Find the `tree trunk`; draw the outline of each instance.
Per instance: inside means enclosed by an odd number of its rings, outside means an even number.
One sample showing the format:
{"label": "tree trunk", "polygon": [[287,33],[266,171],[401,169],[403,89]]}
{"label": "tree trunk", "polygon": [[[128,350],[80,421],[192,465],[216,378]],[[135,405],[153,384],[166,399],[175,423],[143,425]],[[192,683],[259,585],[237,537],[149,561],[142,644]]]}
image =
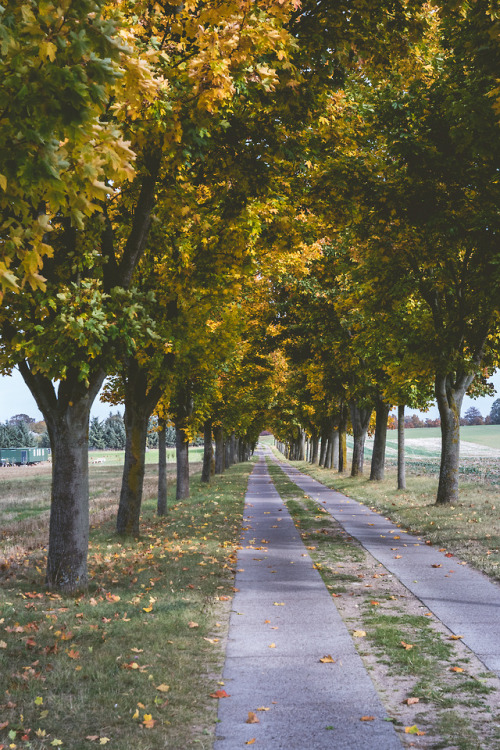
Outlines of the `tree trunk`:
{"label": "tree trunk", "polygon": [[337,427],[333,427],[331,432],[330,439],[330,464],[329,468],[338,469],[339,459],[339,431]]}
{"label": "tree trunk", "polygon": [[398,471],[397,485],[398,489],[402,490],[406,489],[405,460],[405,426],[404,422],[405,406],[404,404],[402,405],[398,405],[398,466],[397,473]]}
{"label": "tree trunk", "polygon": [[48,552],[46,574],[46,584],[49,589],[72,593],[86,588],[88,584],[87,556],[88,552],[89,519],[88,460],[88,437],[90,409],[105,377],[104,371],[95,372],[89,386],[79,380],[77,371],[68,372],[66,379],[60,382],[57,395],[50,379],[39,373],[33,373],[28,363],[24,361],[19,364],[20,371],[46,421],[52,451],[52,478]]}
{"label": "tree trunk", "polygon": [[328,445],[328,430],[325,428],[321,430],[321,442],[319,462],[320,467],[325,465]]}
{"label": "tree trunk", "polygon": [[380,481],[384,479],[385,457],[386,447],[387,427],[388,417],[390,409],[390,405],[384,402],[381,398],[377,398],[376,405],[376,423],[372,457],[370,479],[372,481]]}
{"label": "tree trunk", "polygon": [[203,463],[201,479],[202,483],[209,483],[211,478],[211,469],[213,453],[212,440],[212,421],[210,417],[204,424],[204,446]]}
{"label": "tree trunk", "polygon": [[158,488],[157,511],[157,516],[163,516],[167,515],[167,459],[166,436],[166,421],[159,417],[158,446],[159,455],[158,466]]}
{"label": "tree trunk", "polygon": [[313,433],[312,438],[311,462],[313,464],[318,464],[319,442],[319,438],[317,434],[318,433]]}
{"label": "tree trunk", "polygon": [[116,528],[119,534],[139,536],[140,515],[142,500],[143,483],[145,470],[145,453],[148,423],[150,412],[148,408],[144,408],[142,404],[133,403],[129,400],[125,408],[124,419],[126,435],[125,455],[121,489]]}
{"label": "tree trunk", "polygon": [[345,472],[347,468],[347,443],[346,439],[348,414],[346,405],[342,403],[340,409],[340,416],[338,432],[339,434],[339,456],[338,469],[339,473]]}
{"label": "tree trunk", "polygon": [[53,419],[44,414],[49,431],[52,455],[52,475],[51,506],[49,530],[49,544],[46,575],[47,588],[72,593],[87,587],[88,583],[87,563],[89,528],[88,451],[88,429],[90,406],[86,404],[79,405],[75,404]]}
{"label": "tree trunk", "polygon": [[372,411],[372,408],[362,408],[353,402],[350,402],[350,408],[351,420],[353,428],[353,453],[351,471],[351,478],[363,474],[364,452],[364,445]]}
{"label": "tree trunk", "polygon": [[214,428],[215,450],[215,474],[218,475],[223,473],[225,468],[224,463],[224,438],[223,429],[222,425],[216,425]]}
{"label": "tree trunk", "polygon": [[89,523],[88,465],[88,433],[90,409],[105,377],[104,371],[97,371],[87,387],[79,380],[76,371],[68,372],[66,379],[60,382],[57,397],[51,380],[38,373],[33,373],[28,363],[25,361],[19,364],[19,369],[46,422],[51,445],[52,463],[51,510],[49,528],[49,541],[46,578],[47,588],[72,593],[87,587],[88,581],[87,563]]}
{"label": "tree trunk", "polygon": [[454,380],[451,375],[445,376],[437,375],[435,381],[435,393],[441,421],[441,432],[442,442],[440,472],[436,504],[441,505],[457,504],[459,497],[458,485],[459,468],[460,432],[460,415],[463,398],[473,379],[474,375],[459,374]]}
{"label": "tree trunk", "polygon": [[190,494],[189,477],[189,442],[182,427],[176,426],[176,453],[177,473],[176,496],[176,500],[189,498]]}
{"label": "tree trunk", "polygon": [[127,373],[125,387],[125,406],[124,419],[126,438],[124,464],[116,528],[117,534],[139,536],[139,529],[145,467],[145,454],[148,423],[150,417],[160,398],[162,391],[157,383],[148,389],[148,372],[143,369],[135,358],[131,357],[127,364]]}

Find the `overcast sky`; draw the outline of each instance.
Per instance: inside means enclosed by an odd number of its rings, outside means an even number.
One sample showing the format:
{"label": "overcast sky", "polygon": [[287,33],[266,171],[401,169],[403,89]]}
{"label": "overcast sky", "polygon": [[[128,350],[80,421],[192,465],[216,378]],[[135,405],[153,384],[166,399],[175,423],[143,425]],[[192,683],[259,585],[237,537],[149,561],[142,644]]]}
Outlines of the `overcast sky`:
{"label": "overcast sky", "polygon": [[[0,422],[5,422],[13,416],[17,414],[26,414],[38,421],[43,419],[37,405],[19,372],[15,369],[12,376],[0,376]],[[105,419],[111,410],[114,413],[119,410],[123,414],[123,406],[117,406],[100,402],[98,397],[94,402],[92,409],[91,415],[96,416],[101,420]]]}
{"label": "overcast sky", "polygon": [[[14,371],[13,375],[0,377],[0,422],[4,422],[17,414],[23,413],[38,420],[43,419],[31,394],[18,371]],[[465,397],[462,410],[462,416],[471,405],[476,406],[485,418],[490,412],[492,404],[500,395],[500,371],[497,371],[490,380],[496,389],[496,394],[491,397],[482,397],[475,400]],[[92,410],[92,416],[96,416],[101,420],[106,418],[111,410],[115,413],[118,409],[123,414],[123,407],[100,402],[98,397],[94,403]],[[437,406],[433,406],[422,417],[434,419],[439,416]],[[415,410],[407,409],[408,414],[415,413],[422,414]]]}

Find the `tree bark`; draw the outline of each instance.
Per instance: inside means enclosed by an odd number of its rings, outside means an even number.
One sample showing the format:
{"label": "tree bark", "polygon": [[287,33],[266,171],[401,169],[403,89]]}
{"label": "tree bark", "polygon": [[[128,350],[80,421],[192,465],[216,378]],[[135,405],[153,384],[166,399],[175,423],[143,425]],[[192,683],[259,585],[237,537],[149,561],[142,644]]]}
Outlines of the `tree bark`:
{"label": "tree bark", "polygon": [[321,441],[320,448],[319,465],[324,467],[326,459],[328,444],[328,431],[326,427],[321,430]]}
{"label": "tree bark", "polygon": [[312,440],[311,459],[310,459],[312,464],[318,464],[318,460],[319,438],[316,432],[314,432],[311,439]]}
{"label": "tree bark", "polygon": [[406,489],[405,457],[405,426],[404,421],[405,405],[398,405],[398,470],[397,485],[398,489],[402,490]]}
{"label": "tree bark", "polygon": [[474,377],[473,375],[462,373],[455,376],[449,375],[437,375],[435,381],[435,393],[441,421],[441,432],[442,442],[440,472],[436,504],[441,505],[457,504],[459,497],[459,461],[460,439],[460,415],[463,398]]}
{"label": "tree bark", "polygon": [[351,471],[351,476],[354,477],[363,474],[364,452],[364,445],[372,411],[372,408],[362,408],[352,401],[350,407],[351,420],[353,428],[353,453]]}
{"label": "tree bark", "polygon": [[339,460],[339,431],[337,427],[333,427],[331,431],[330,440],[330,455],[329,468],[338,469]]}
{"label": "tree bark", "polygon": [[19,369],[41,412],[47,425],[52,455],[52,478],[48,552],[46,574],[46,584],[49,589],[72,593],[86,588],[88,584],[87,556],[88,552],[89,519],[88,458],[88,436],[90,409],[105,377],[104,371],[97,371],[88,386],[78,380],[78,372],[74,370],[69,371],[65,380],[60,382],[57,395],[50,379],[39,373],[33,373],[27,361],[20,362]]}
{"label": "tree bark", "polygon": [[148,387],[148,374],[134,357],[130,357],[127,364],[127,372],[125,386],[125,405],[124,420],[126,436],[124,464],[116,528],[117,534],[139,536],[139,529],[145,467],[145,456],[147,432],[149,419],[161,396],[162,391],[158,384]]}
{"label": "tree bark", "polygon": [[387,427],[388,417],[390,409],[390,405],[384,402],[381,398],[377,398],[376,405],[376,423],[374,440],[372,456],[370,478],[371,481],[380,481],[384,479],[385,457],[386,447]]}
{"label": "tree bark", "polygon": [[224,463],[224,440],[223,425],[216,425],[214,428],[215,450],[215,474],[218,475],[223,473],[225,468]]}
{"label": "tree bark", "polygon": [[176,451],[177,473],[176,496],[176,500],[189,498],[190,494],[189,477],[189,442],[182,427],[176,425]]}
{"label": "tree bark", "polygon": [[167,459],[166,436],[166,422],[163,418],[159,418],[158,445],[159,456],[158,465],[158,488],[157,511],[157,516],[163,516],[167,515]]}
{"label": "tree bark", "polygon": [[201,479],[202,483],[210,483],[211,477],[211,468],[213,455],[212,436],[212,421],[209,417],[204,424],[204,446],[203,463]]}
{"label": "tree bark", "polygon": [[338,469],[339,473],[345,472],[347,468],[347,443],[346,439],[348,414],[346,405],[342,402],[340,409],[340,415],[338,432],[339,434],[339,454]]}

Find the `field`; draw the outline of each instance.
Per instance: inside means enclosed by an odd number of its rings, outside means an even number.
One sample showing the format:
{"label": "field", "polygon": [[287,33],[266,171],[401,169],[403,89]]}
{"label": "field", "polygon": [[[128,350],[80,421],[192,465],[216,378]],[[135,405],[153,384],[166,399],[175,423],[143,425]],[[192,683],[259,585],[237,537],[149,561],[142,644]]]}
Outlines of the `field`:
{"label": "field", "polygon": [[[461,477],[466,480],[485,482],[492,484],[500,484],[500,425],[484,425],[461,427],[460,468]],[[405,430],[405,454],[408,473],[438,475],[441,447],[441,434],[439,428],[419,428]],[[397,431],[389,431],[387,439],[386,463],[389,468],[397,465]],[[365,458],[371,459],[373,438],[367,438],[365,449]],[[352,446],[352,438],[348,439],[348,447]]]}
{"label": "field", "polygon": [[[23,554],[26,550],[46,542],[48,535],[48,527],[50,504],[51,470],[50,462],[35,466],[5,467],[0,469],[0,557]],[[119,497],[124,455],[124,451],[92,451],[89,456],[89,475],[91,523],[96,524],[112,518],[116,513]],[[144,487],[144,498],[151,498],[155,496],[157,481],[158,450],[149,450],[146,455],[146,467]],[[176,469],[175,464],[175,451],[171,448],[167,453],[167,465],[170,495],[175,494],[174,486]],[[190,448],[190,473],[199,471],[203,448]],[[103,462],[94,463],[97,459]]]}

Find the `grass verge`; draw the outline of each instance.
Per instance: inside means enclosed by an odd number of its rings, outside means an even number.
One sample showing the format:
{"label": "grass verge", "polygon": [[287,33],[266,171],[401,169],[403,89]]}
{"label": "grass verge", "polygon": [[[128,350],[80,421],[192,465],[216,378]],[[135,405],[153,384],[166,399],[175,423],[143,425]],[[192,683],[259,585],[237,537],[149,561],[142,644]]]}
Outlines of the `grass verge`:
{"label": "grass verge", "polygon": [[[411,475],[407,477],[407,490],[401,491],[396,489],[397,480],[395,471],[387,470],[385,479],[381,481],[370,481],[365,477],[352,477],[303,462],[290,461],[290,464],[327,486],[363,503],[387,517],[395,523],[458,556],[493,578],[500,580],[500,490],[488,484],[481,485],[463,482],[460,489],[460,503],[454,506],[436,506],[437,478]],[[283,461],[283,456],[273,449],[276,455]]]}
{"label": "grass verge", "polygon": [[89,556],[92,583],[87,593],[75,599],[45,592],[43,585],[44,554],[42,549],[33,551],[14,575],[5,570],[0,596],[0,673],[3,679],[0,700],[0,747],[40,750],[59,746],[77,750],[103,745],[120,750],[144,750],[212,747],[217,701],[209,696],[217,687],[223,662],[223,643],[233,585],[233,564],[240,534],[244,493],[251,466],[245,464],[232,467],[208,488],[193,481],[191,499],[174,504],[167,518],[156,518],[154,500],[144,501],[141,539],[125,541],[115,536],[113,520],[92,529]]}
{"label": "grass verge", "polygon": [[459,640],[451,640],[451,633],[425,610],[420,602],[409,591],[342,529],[340,525],[319,505],[309,498],[286,477],[276,465],[270,462],[269,469],[279,493],[286,502],[308,550],[353,638],[379,692],[382,702],[405,743],[410,746],[451,750],[489,750],[500,745],[499,719],[500,681],[494,676],[484,673],[484,667]]}

